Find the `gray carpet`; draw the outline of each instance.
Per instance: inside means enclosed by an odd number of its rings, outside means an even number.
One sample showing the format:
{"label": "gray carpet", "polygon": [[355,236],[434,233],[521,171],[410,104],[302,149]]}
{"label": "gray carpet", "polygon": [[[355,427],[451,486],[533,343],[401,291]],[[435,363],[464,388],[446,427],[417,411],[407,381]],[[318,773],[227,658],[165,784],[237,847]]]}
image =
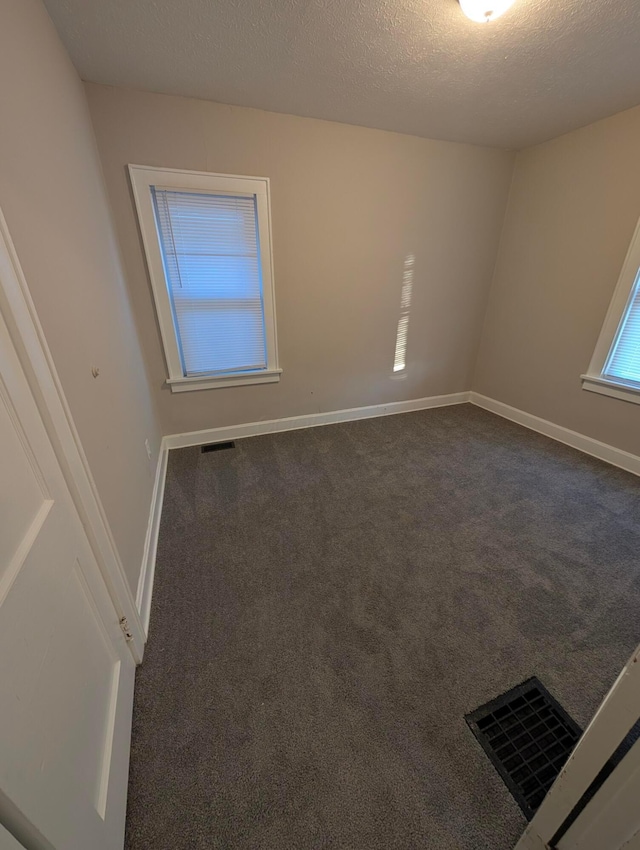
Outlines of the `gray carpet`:
{"label": "gray carpet", "polygon": [[350,850],[509,850],[524,827],[524,818],[464,722],[464,714],[530,676],[536,674],[580,724],[585,724],[640,638],[640,480],[472,406],[466,405],[240,440],[232,451],[203,454],[196,447],[171,452],[161,529],[149,643],[136,683],[127,834],[127,850],[315,850],[323,847]]}

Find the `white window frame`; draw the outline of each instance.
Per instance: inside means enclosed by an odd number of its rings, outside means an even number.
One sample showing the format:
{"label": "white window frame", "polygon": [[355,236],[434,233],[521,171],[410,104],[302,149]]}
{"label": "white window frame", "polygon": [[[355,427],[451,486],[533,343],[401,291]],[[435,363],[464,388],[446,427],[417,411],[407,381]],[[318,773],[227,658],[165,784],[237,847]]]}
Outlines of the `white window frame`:
{"label": "white window frame", "polygon": [[[173,392],[180,392],[232,386],[277,382],[282,371],[278,364],[272,242],[271,231],[270,178],[241,176],[163,168],[129,164],[129,172],[165,355],[168,373],[167,383]],[[258,221],[267,365],[265,369],[188,377],[184,374],[176,327],[165,274],[151,191],[151,187],[231,195],[255,195]]]}
{"label": "white window frame", "polygon": [[636,281],[640,272],[640,220],[639,220],[632,240],[593,355],[587,373],[581,376],[583,389],[634,403],[640,404],[640,383],[623,381],[604,375],[604,370],[620,329],[622,321],[629,308],[634,291]]}

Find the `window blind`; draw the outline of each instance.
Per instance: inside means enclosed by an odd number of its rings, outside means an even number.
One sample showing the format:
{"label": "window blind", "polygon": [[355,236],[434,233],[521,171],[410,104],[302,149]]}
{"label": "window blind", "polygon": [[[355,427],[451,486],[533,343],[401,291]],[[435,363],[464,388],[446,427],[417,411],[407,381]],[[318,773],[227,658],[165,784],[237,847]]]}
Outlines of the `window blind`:
{"label": "window blind", "polygon": [[640,384],[640,272],[639,270],[632,292],[630,300],[623,318],[615,341],[604,370],[603,374],[614,379]]}
{"label": "window blind", "polygon": [[267,363],[256,197],[171,190],[152,187],[152,195],[165,273],[185,376],[266,369]]}

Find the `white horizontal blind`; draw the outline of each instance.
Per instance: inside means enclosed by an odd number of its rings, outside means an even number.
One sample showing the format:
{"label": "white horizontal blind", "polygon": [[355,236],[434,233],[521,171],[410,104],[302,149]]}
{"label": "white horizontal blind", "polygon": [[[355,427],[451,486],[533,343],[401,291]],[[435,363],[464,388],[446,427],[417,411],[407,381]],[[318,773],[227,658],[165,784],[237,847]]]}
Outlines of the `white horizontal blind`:
{"label": "white horizontal blind", "polygon": [[640,272],[638,272],[629,302],[603,373],[606,376],[623,381],[640,383]]}
{"label": "white horizontal blind", "polygon": [[151,188],[167,284],[173,311],[184,373],[188,376],[266,369],[267,363],[256,203],[255,197]]}

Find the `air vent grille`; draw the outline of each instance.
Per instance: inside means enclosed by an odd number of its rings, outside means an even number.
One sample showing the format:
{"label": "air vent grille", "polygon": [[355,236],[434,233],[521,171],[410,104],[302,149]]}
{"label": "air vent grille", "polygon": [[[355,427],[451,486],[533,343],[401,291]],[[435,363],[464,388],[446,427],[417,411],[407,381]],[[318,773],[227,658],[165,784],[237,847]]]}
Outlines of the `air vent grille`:
{"label": "air vent grille", "polygon": [[235,448],[235,443],[232,441],[225,442],[215,443],[201,446],[201,453],[206,453],[219,451],[231,449]]}
{"label": "air vent grille", "polygon": [[466,716],[467,723],[492,762],[527,818],[531,820],[582,734],[579,727],[537,679],[534,677]]}

